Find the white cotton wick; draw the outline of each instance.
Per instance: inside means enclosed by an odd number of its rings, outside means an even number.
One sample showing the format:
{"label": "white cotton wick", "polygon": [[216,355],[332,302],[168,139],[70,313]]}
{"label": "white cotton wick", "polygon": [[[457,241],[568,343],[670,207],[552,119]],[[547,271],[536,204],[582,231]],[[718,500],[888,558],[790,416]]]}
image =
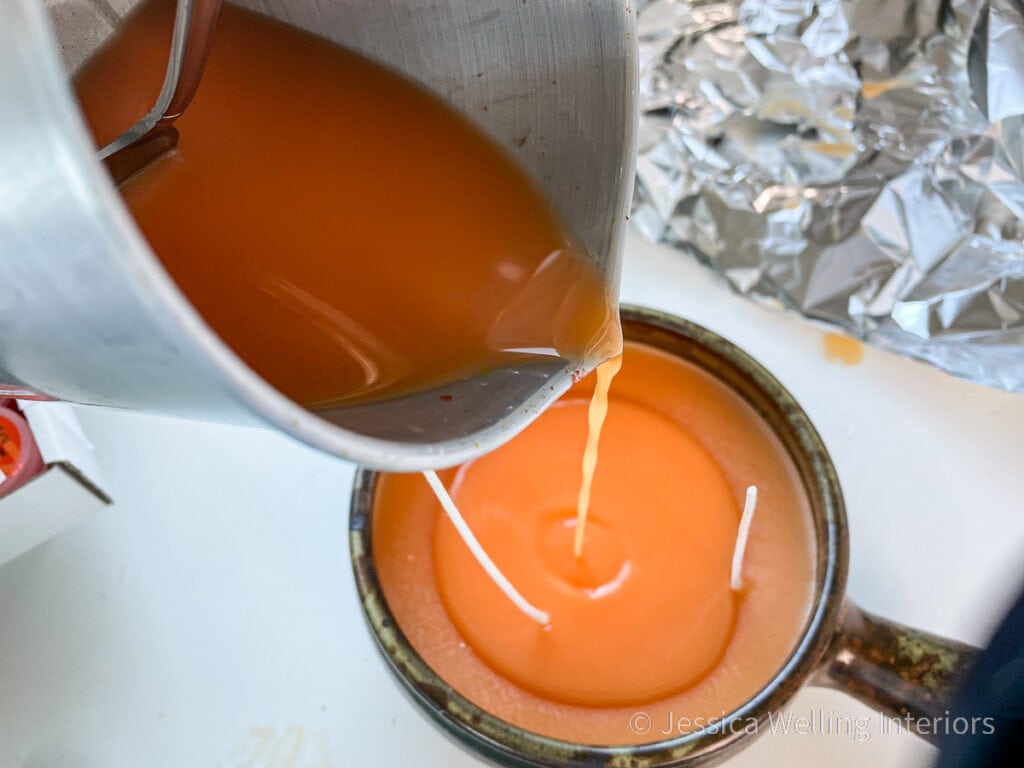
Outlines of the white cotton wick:
{"label": "white cotton wick", "polygon": [[749,486],[746,491],[745,503],[738,530],[737,538],[732,560],[731,573],[731,589],[735,591],[741,590],[743,585],[742,576],[742,564],[757,501],[757,486]]}
{"label": "white cotton wick", "polygon": [[517,608],[531,619],[545,627],[549,622],[549,615],[530,604],[516,589],[486,553],[468,526],[445,487],[434,470],[425,470],[423,474],[450,520],[474,557],[492,580]]}

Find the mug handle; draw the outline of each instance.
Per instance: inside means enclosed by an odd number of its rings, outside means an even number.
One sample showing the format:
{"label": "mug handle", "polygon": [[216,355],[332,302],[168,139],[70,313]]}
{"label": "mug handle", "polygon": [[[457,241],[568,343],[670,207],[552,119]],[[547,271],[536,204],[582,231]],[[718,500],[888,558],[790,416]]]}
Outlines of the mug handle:
{"label": "mug handle", "polygon": [[810,682],[814,685],[841,690],[899,721],[901,727],[937,745],[949,729],[953,696],[980,650],[972,646],[920,631],[873,615],[846,601],[843,606],[834,636]]}

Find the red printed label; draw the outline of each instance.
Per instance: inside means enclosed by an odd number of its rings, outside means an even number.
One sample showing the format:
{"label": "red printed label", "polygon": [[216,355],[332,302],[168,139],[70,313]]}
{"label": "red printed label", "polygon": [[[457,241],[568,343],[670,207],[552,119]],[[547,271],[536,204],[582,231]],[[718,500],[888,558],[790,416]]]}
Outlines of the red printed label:
{"label": "red printed label", "polygon": [[21,434],[13,422],[5,418],[0,418],[0,470],[7,474],[12,473],[21,453]]}

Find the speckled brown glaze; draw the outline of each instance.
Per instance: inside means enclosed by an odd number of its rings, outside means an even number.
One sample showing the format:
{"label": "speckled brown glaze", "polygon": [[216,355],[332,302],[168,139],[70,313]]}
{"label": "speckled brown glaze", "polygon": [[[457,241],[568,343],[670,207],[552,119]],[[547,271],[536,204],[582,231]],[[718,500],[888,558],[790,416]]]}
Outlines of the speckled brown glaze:
{"label": "speckled brown glaze", "polygon": [[978,652],[973,647],[916,630],[872,615],[847,603],[825,662],[813,678],[814,683],[843,690],[890,716],[902,719],[904,727],[930,741],[937,742],[955,690]]}
{"label": "speckled brown glaze", "polygon": [[[693,323],[657,311],[625,306],[621,310],[624,338],[659,348],[701,366],[740,394],[774,430],[796,465],[806,489],[814,521],[817,552],[815,598],[800,641],[777,675],[753,698],[716,725],[664,741],[632,746],[581,745],[538,735],[505,722],[480,709],[441,680],[411,646],[394,621],[380,588],[371,553],[370,521],[376,473],[363,469],[357,474],[350,511],[350,544],[356,581],[368,623],[384,657],[404,689],[445,732],[489,762],[512,768],[656,768],[709,766],[722,761],[749,742],[750,734],[730,732],[729,722],[766,721],[770,713],[778,712],[811,677],[821,684],[840,686],[872,703],[901,712],[900,706],[914,706],[913,691],[924,685],[925,673],[900,678],[900,659],[914,657],[919,652],[884,633],[885,628],[906,638],[925,636],[872,619],[873,633],[850,622],[862,613],[844,603],[848,555],[846,516],[837,476],[825,446],[803,410],[779,382],[751,357],[723,338]],[[864,661],[847,669],[857,671],[842,678],[839,658],[847,658],[855,640],[859,644],[853,656]],[[934,687],[929,706],[940,706],[949,689]],[[934,649],[953,647],[933,637],[923,653],[930,659]],[[944,656],[955,668],[968,653],[960,646],[955,659]],[[869,675],[870,668],[893,670],[893,678]],[[952,680],[955,675],[940,676],[934,663],[930,680]],[[884,681],[905,683],[910,688],[897,690],[883,685]],[[903,654],[886,667],[891,647]]]}

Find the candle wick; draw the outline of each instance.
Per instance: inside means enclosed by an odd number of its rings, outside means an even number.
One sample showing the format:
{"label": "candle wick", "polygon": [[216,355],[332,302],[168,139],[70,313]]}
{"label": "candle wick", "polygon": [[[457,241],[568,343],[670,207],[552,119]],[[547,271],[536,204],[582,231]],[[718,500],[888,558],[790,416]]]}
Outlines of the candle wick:
{"label": "candle wick", "polygon": [[530,618],[542,626],[548,625],[550,620],[549,614],[536,608],[521,595],[490,558],[474,535],[435,471],[426,469],[423,474],[450,520],[474,557],[492,580],[517,608]]}
{"label": "candle wick", "polygon": [[757,501],[757,487],[752,485],[747,488],[745,503],[740,522],[731,567],[731,590],[740,591],[743,585],[742,576],[742,564]]}

